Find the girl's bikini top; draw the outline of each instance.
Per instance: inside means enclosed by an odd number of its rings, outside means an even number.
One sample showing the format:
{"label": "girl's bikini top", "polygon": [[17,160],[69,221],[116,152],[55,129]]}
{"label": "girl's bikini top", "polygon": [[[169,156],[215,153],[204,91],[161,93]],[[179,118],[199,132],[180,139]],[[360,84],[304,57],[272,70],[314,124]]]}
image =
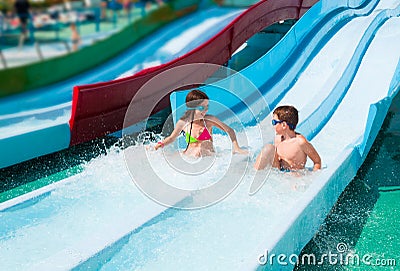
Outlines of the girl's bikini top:
{"label": "girl's bikini top", "polygon": [[193,143],[201,141],[209,140],[213,138],[212,137],[206,126],[204,119],[203,120],[204,124],[204,128],[201,134],[196,138],[190,135],[190,133],[185,133],[185,138],[187,143]]}

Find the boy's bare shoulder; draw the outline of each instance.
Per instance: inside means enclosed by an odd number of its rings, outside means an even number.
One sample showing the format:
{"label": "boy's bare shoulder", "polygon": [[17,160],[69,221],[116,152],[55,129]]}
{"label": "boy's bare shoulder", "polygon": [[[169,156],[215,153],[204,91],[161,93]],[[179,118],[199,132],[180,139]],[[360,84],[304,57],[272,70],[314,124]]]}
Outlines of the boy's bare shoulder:
{"label": "boy's bare shoulder", "polygon": [[307,144],[309,143],[307,139],[301,134],[296,134],[296,139],[298,140],[299,144],[304,145],[302,144]]}

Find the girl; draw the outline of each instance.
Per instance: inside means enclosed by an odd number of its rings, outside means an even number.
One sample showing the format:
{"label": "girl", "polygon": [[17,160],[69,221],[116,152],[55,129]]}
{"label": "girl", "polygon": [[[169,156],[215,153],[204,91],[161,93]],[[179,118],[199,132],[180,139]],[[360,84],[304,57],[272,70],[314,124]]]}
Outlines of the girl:
{"label": "girl", "polygon": [[172,133],[162,141],[157,143],[155,147],[156,150],[175,141],[179,134],[183,132],[187,145],[184,153],[187,155],[197,157],[212,155],[214,152],[212,136],[212,127],[216,127],[226,132],[229,136],[232,142],[233,148],[233,153],[247,154],[249,152],[241,148],[238,144],[234,130],[214,116],[206,114],[208,110],[209,100],[208,96],[203,92],[199,90],[192,90],[186,97],[186,102],[187,110],[177,123]]}

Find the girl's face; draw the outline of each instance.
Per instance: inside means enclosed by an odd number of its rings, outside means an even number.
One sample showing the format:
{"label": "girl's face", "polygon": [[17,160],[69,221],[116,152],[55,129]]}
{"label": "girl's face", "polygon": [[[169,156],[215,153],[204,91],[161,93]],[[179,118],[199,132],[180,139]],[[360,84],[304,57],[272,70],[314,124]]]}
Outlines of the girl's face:
{"label": "girl's face", "polygon": [[206,114],[208,110],[209,101],[207,100],[203,100],[201,104],[197,107],[199,108],[195,110],[196,114],[199,118],[204,118],[204,117]]}

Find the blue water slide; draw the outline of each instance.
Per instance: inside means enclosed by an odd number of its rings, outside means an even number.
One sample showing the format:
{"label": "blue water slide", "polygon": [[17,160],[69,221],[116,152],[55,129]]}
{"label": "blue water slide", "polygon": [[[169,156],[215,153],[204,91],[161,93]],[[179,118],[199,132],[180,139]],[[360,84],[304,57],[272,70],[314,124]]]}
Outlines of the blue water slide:
{"label": "blue water slide", "polygon": [[[260,102],[260,94],[263,98],[262,103],[270,108],[274,107],[296,81],[298,77],[307,65],[325,43],[351,18],[368,15],[379,1],[360,1],[360,6],[354,2],[342,1],[331,5],[321,0],[311,9],[307,12],[307,16],[294,26],[276,46],[263,56],[252,64],[229,78],[202,88],[214,101],[224,101],[223,103],[237,114],[241,114],[240,119],[245,120],[244,125],[253,124],[263,118],[269,111],[254,105]],[[171,102],[175,123],[178,117],[182,115],[184,107],[181,106],[188,91],[182,91],[171,94]],[[247,87],[242,87],[242,81],[247,79],[252,83],[250,91]],[[209,113],[217,115],[224,114],[211,108]],[[248,114],[251,108],[258,108],[256,113]],[[309,25],[309,29],[304,27],[303,22]],[[254,87],[260,92],[251,91]],[[232,86],[236,89],[231,90]]]}
{"label": "blue water slide", "polygon": [[201,10],[171,23],[142,40],[127,51],[107,62],[89,71],[61,82],[42,88],[0,99],[0,144],[3,154],[0,158],[0,168],[8,166],[40,156],[68,148],[70,143],[70,134],[68,122],[70,118],[72,93],[73,86],[78,85],[112,80],[122,76],[128,76],[147,67],[165,63],[185,54],[212,37],[241,13],[245,9],[210,7],[205,10]]}

